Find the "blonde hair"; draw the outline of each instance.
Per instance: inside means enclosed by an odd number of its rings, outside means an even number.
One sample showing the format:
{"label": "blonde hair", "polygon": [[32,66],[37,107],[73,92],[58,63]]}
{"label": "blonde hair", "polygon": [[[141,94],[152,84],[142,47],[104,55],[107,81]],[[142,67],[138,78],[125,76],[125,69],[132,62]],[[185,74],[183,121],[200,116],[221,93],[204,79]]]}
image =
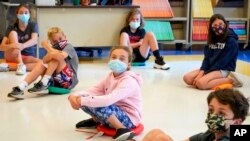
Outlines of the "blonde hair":
{"label": "blonde hair", "polygon": [[128,59],[129,63],[131,63],[133,58],[133,55],[130,49],[128,48],[130,47],[124,46],[113,46],[115,47],[111,47],[113,48],[111,49],[109,57],[110,57],[113,51],[117,49],[121,49],[127,52],[128,54]]}
{"label": "blonde hair", "polygon": [[47,36],[49,40],[51,39],[54,34],[61,33],[64,37],[65,35],[61,28],[57,27],[53,27],[49,28],[49,29],[47,33]]}

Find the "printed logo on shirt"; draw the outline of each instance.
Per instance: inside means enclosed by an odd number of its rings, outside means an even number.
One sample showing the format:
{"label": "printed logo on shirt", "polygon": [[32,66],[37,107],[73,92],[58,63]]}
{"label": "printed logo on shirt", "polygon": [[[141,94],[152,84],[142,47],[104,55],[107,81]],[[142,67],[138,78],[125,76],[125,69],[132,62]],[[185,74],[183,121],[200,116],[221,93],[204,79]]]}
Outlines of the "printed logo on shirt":
{"label": "printed logo on shirt", "polygon": [[27,34],[23,35],[25,36],[18,36],[18,40],[22,42],[24,42],[28,40],[30,36]]}
{"label": "printed logo on shirt", "polygon": [[224,49],[225,45],[225,43],[217,43],[215,44],[210,44],[209,47],[211,49]]}
{"label": "printed logo on shirt", "polygon": [[131,43],[135,43],[139,41],[140,40],[140,36],[129,36],[130,41]]}

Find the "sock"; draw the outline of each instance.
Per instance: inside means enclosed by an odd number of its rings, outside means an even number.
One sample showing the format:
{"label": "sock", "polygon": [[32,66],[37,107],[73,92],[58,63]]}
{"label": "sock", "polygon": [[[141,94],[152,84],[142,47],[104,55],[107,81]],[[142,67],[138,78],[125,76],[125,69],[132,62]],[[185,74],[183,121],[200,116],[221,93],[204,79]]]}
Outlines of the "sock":
{"label": "sock", "polygon": [[156,59],[160,58],[160,55],[159,50],[155,50],[154,52],[153,50],[153,55],[154,55]]}
{"label": "sock", "polygon": [[22,81],[24,82],[21,82],[19,86],[18,86],[20,90],[24,91],[23,90],[28,86],[28,83],[26,81]]}
{"label": "sock", "polygon": [[48,83],[51,77],[50,75],[44,75],[41,81],[45,87],[46,86],[47,86]]}

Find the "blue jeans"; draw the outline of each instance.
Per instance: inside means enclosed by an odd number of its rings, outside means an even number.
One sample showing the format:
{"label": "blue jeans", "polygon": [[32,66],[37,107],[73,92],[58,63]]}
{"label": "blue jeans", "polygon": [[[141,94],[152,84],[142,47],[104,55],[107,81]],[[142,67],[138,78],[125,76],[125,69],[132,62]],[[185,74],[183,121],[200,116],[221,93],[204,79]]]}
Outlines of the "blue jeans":
{"label": "blue jeans", "polygon": [[111,128],[115,128],[106,120],[112,115],[115,115],[118,120],[128,129],[135,128],[135,127],[130,119],[127,114],[118,107],[119,106],[113,105],[111,105],[107,107],[100,107],[96,108],[92,107],[82,106],[81,109],[85,112],[94,117],[102,124]]}

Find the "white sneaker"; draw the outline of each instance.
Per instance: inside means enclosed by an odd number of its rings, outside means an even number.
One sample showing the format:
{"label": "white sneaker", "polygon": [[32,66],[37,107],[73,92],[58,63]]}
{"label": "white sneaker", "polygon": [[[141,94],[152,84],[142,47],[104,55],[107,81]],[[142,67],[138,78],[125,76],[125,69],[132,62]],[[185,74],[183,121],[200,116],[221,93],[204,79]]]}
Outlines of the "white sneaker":
{"label": "white sneaker", "polygon": [[5,72],[9,71],[9,67],[7,63],[1,63],[0,66],[0,72]]}
{"label": "white sneaker", "polygon": [[156,69],[169,70],[170,68],[170,66],[169,66],[164,62],[163,57],[159,57],[159,58],[155,60],[154,68]]}
{"label": "white sneaker", "polygon": [[18,64],[16,72],[17,75],[24,75],[26,72],[26,68],[25,64]]}
{"label": "white sneaker", "polygon": [[236,87],[242,87],[243,86],[243,82],[237,77],[236,73],[232,72],[230,72],[230,74],[228,76],[229,79],[232,79],[233,83],[233,86]]}

